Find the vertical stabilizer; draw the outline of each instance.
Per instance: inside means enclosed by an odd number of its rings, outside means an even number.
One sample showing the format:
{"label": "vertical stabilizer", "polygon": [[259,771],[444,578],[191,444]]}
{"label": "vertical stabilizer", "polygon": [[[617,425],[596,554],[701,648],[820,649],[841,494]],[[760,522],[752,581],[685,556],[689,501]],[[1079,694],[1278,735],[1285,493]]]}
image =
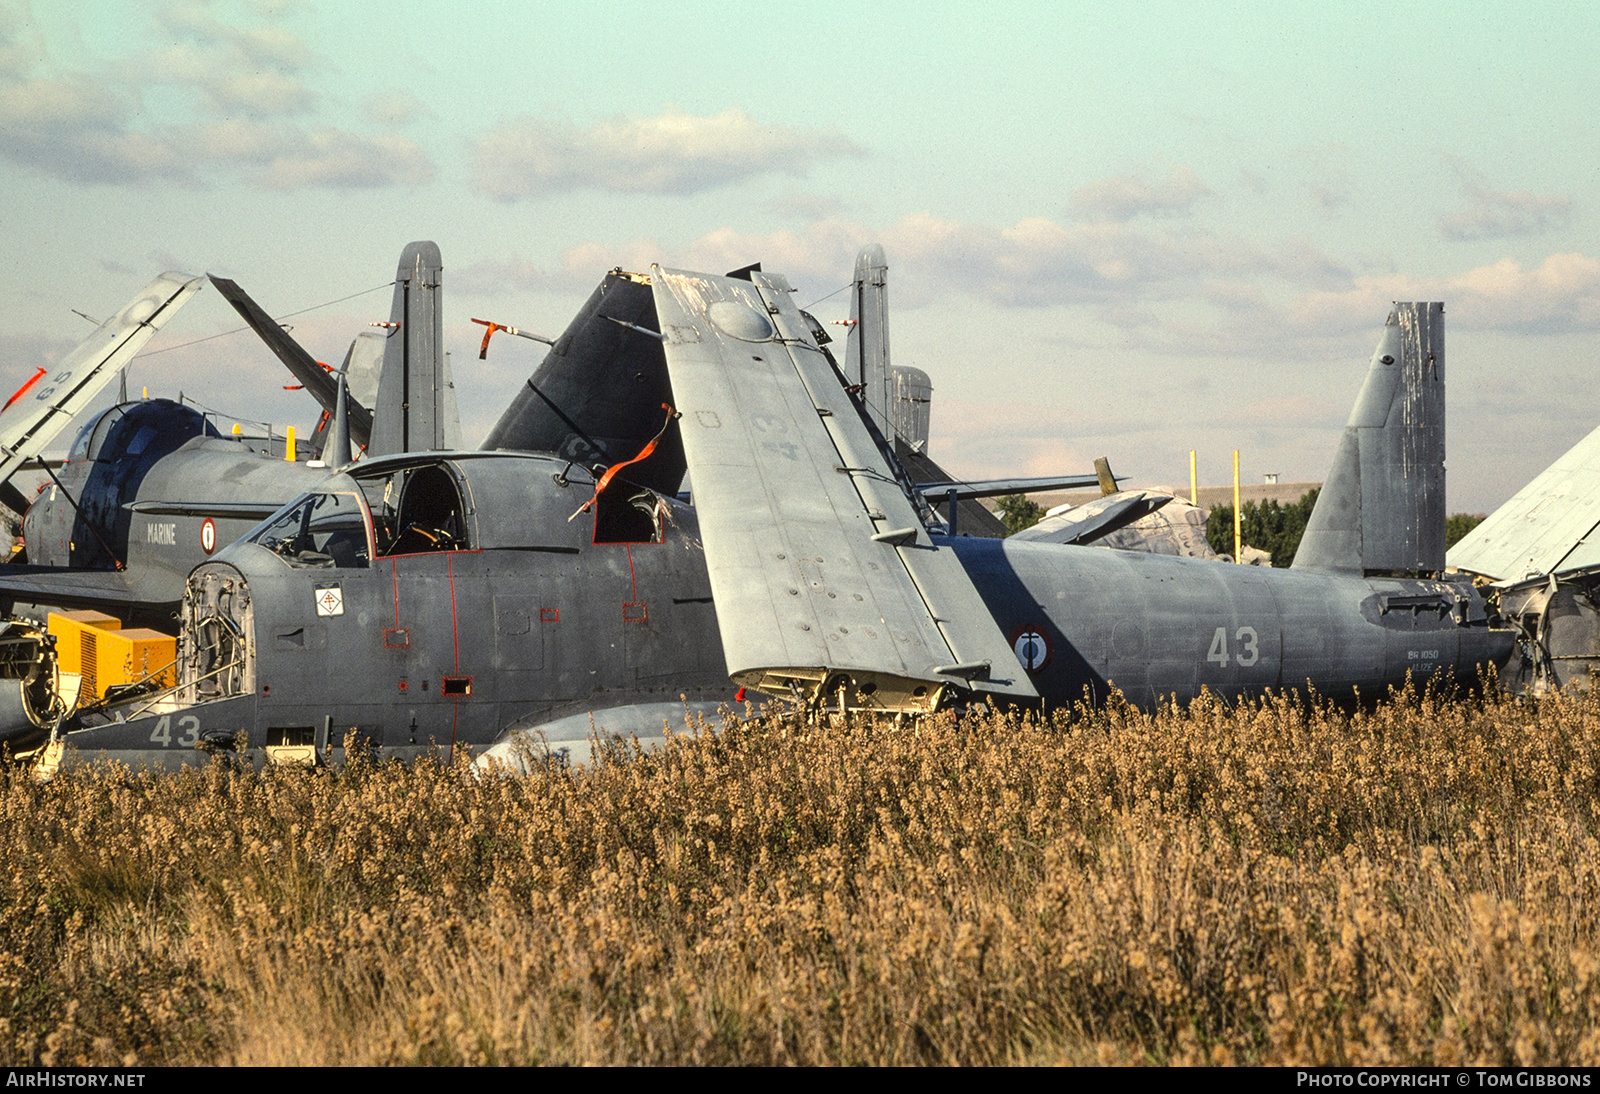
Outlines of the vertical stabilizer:
{"label": "vertical stabilizer", "polygon": [[1443,307],[1441,303],[1397,303],[1390,316],[1293,563],[1294,567],[1371,574],[1434,572],[1443,569],[1445,552],[1445,367]]}
{"label": "vertical stabilizer", "polygon": [[869,416],[881,436],[891,439],[893,423],[890,410],[893,398],[889,343],[886,281],[888,268],[882,245],[871,244],[861,249],[856,260],[851,299],[851,322],[846,349],[845,375],[850,383],[860,385]]}
{"label": "vertical stabilizer", "polygon": [[398,269],[369,452],[374,455],[446,449],[448,416],[446,367],[442,344],[442,262],[438,246],[430,240],[410,243],[403,252]]}
{"label": "vertical stabilizer", "polygon": [[342,373],[338,376],[335,407],[331,413],[326,442],[323,447],[321,458],[330,467],[337,469],[349,466],[354,461],[348,419],[347,377]]}
{"label": "vertical stabilizer", "polygon": [[460,450],[462,446],[459,407],[451,369],[450,354],[446,351],[443,356],[441,376],[442,397],[439,404],[443,415],[442,435],[445,448],[449,450]]}
{"label": "vertical stabilizer", "polygon": [[916,453],[926,454],[930,432],[932,385],[927,373],[917,367],[896,366],[890,371],[894,395],[892,407],[892,437],[897,456],[906,449]]}

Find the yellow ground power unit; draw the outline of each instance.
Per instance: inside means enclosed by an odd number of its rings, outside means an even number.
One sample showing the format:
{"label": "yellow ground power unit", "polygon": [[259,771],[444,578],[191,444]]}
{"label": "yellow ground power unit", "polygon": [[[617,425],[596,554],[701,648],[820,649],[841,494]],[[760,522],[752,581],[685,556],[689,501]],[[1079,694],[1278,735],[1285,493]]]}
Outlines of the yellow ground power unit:
{"label": "yellow ground power unit", "polygon": [[149,628],[122,629],[120,619],[95,611],[49,613],[48,630],[55,638],[60,672],[81,674],[83,680],[79,703],[97,702],[112,687],[150,680],[164,688],[176,682],[176,639]]}

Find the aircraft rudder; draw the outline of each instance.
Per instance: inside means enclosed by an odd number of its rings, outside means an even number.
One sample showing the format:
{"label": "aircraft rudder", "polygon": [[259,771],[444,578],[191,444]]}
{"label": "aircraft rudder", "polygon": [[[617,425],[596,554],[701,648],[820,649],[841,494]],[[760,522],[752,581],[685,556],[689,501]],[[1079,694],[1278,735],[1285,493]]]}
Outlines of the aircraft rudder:
{"label": "aircraft rudder", "polygon": [[1444,565],[1444,464],[1445,416],[1443,304],[1402,302],[1392,309],[1294,561],[1294,567],[1361,573],[1416,573],[1440,571]]}

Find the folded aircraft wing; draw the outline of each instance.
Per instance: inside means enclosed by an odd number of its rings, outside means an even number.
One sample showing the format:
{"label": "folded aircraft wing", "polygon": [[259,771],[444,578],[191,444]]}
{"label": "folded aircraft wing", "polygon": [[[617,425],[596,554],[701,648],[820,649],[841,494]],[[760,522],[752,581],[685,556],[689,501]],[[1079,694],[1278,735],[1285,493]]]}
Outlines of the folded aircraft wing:
{"label": "folded aircraft wing", "polygon": [[1447,565],[1503,581],[1518,582],[1529,576],[1551,574],[1600,564],[1600,428],[1580,441],[1448,551]]}
{"label": "folded aircraft wing", "polygon": [[860,406],[815,344],[782,276],[752,272],[750,281],[655,268],[650,279],[673,392],[730,676],[759,690],[864,708],[911,711],[931,709],[950,686],[1027,701],[1038,696],[953,551],[935,546],[864,422]]}
{"label": "folded aircraft wing", "polygon": [[151,282],[132,300],[52,369],[42,370],[18,391],[0,412],[0,483],[9,479],[24,462],[38,455],[99,393],[152,337],[201,287],[203,279],[168,271]]}
{"label": "folded aircraft wing", "polygon": [[[233,280],[210,275],[210,280],[224,297],[323,408],[331,413],[336,405],[337,385],[334,375],[323,367],[276,322]],[[373,411],[353,400],[348,403],[348,418],[351,437],[357,445],[368,444],[373,425]]]}
{"label": "folded aircraft wing", "polygon": [[1020,541],[1048,542],[1062,544],[1088,544],[1162,508],[1173,497],[1145,491],[1129,491],[1103,498],[1063,511],[1054,511],[1034,525],[1015,534]]}

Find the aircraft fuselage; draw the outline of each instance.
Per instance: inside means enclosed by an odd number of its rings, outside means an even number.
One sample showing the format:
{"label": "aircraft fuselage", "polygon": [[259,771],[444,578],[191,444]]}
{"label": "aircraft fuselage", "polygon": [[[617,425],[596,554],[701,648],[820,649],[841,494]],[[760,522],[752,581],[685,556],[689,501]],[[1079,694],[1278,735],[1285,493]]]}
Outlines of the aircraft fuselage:
{"label": "aircraft fuselage", "polygon": [[[594,489],[563,461],[531,455],[481,455],[406,462],[409,483],[433,482],[434,502],[416,484],[403,487],[394,511],[361,509],[348,544],[328,535],[296,540],[292,506],[276,519],[289,533],[259,532],[194,570],[183,606],[182,701],[75,728],[66,739],[81,752],[166,764],[198,761],[202,744],[227,744],[243,733],[249,752],[300,743],[332,758],[351,731],[382,754],[405,757],[468,746],[479,752],[517,729],[537,730],[581,759],[593,730],[659,738],[663,720],[681,725],[684,711],[708,713],[733,700],[693,507],[657,497],[655,530],[634,528],[634,542],[597,542],[594,513],[568,520]],[[1468,584],[1296,572],[1086,547],[962,538],[938,542],[954,550],[1049,708],[1105,698],[1113,685],[1141,707],[1210,690],[1224,699],[1310,685],[1326,696],[1368,693],[1442,670],[1470,674],[1478,663],[1502,663],[1511,652],[1511,632],[1489,627],[1481,596]],[[451,549],[415,550],[431,535]],[[386,524],[395,550],[377,548]],[[427,520],[426,537],[406,539]]]}
{"label": "aircraft fuselage", "polygon": [[1135,704],[1148,708],[1172,696],[1185,703],[1205,689],[1224,698],[1312,686],[1323,695],[1342,697],[1357,689],[1371,696],[1405,683],[1408,672],[1420,681],[1441,670],[1472,677],[1478,664],[1504,664],[1514,647],[1512,631],[1489,627],[1483,597],[1470,583],[1381,578],[1237,565],[1216,561],[1098,548],[975,538],[938,541],[951,544],[1049,707],[1105,698],[1113,685]]}

